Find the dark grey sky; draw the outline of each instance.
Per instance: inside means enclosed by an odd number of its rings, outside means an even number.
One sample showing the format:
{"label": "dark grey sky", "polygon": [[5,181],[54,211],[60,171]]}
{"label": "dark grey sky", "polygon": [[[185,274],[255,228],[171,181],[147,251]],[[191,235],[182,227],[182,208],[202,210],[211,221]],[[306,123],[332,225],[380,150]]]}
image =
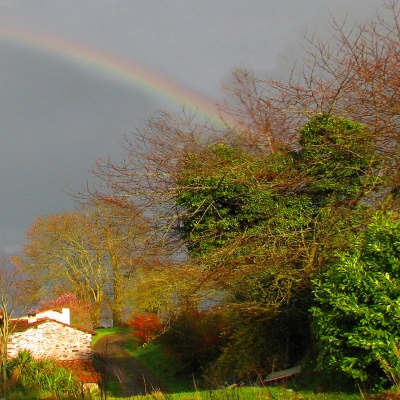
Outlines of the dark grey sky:
{"label": "dark grey sky", "polygon": [[131,63],[165,76],[186,89],[215,101],[222,99],[221,87],[234,69],[245,67],[266,75],[277,70],[281,54],[299,54],[305,29],[327,35],[330,14],[342,22],[346,17],[349,24],[364,17],[373,16],[383,2],[376,0],[95,0],[0,0],[0,245],[8,252],[16,251],[23,240],[25,231],[36,215],[55,213],[74,208],[74,201],[65,193],[66,187],[80,188],[89,176],[87,172],[99,156],[119,155],[119,138],[125,133],[131,132],[157,108],[177,107],[161,96],[118,80],[112,75],[72,63],[65,59],[29,46],[13,43],[2,36],[1,27],[7,25],[16,30],[36,32],[67,42],[71,41],[109,56],[122,58]]}

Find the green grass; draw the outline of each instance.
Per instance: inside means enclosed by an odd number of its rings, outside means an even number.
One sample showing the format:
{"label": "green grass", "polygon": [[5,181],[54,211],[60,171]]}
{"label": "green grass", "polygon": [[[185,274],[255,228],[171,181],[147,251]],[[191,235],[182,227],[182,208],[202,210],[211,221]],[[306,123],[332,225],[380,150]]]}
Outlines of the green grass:
{"label": "green grass", "polygon": [[180,375],[180,365],[176,360],[165,358],[160,344],[150,343],[144,348],[141,346],[137,347],[137,342],[133,340],[125,345],[126,350],[145,365],[162,382],[169,388],[171,393],[164,393],[156,392],[150,395],[144,396],[138,396],[134,399],[148,400],[153,399],[164,398],[167,400],[248,400],[253,399],[290,400],[326,400],[330,399],[335,400],[358,400],[362,398],[360,394],[351,390],[345,385],[343,392],[338,384],[332,392],[328,391],[319,393],[314,392],[325,390],[325,376],[323,386],[319,385],[319,379],[317,375],[305,376],[300,377],[297,383],[291,382],[286,386],[257,387],[227,388],[212,391],[208,390],[205,391],[197,390],[197,385],[190,376]]}
{"label": "green grass", "polygon": [[101,328],[95,329],[96,335],[92,336],[92,346],[101,338],[108,335],[120,332],[125,332],[130,328],[112,327],[110,328]]}
{"label": "green grass", "polygon": [[[213,391],[191,391],[172,394],[164,394],[160,392],[154,392],[145,396],[136,396],[124,399],[127,400],[188,400],[255,400],[259,399],[272,400],[361,400],[361,395],[351,395],[344,393],[321,393],[317,394],[307,391],[302,391],[298,392],[287,390],[282,387],[271,387],[267,388],[249,387],[241,388],[231,389],[227,388]],[[7,398],[10,400],[37,400],[38,396],[26,395],[19,393],[14,393]],[[122,397],[115,397],[107,396],[107,400],[120,400]]]}
{"label": "green grass", "polygon": [[161,382],[173,393],[189,391],[195,387],[192,376],[184,374],[182,366],[177,359],[166,357],[161,345],[156,343],[151,342],[144,347],[138,344],[137,340],[133,339],[125,344],[125,349],[151,371],[156,378]]}
{"label": "green grass", "polygon": [[257,399],[274,400],[360,400],[361,396],[356,394],[338,393],[315,393],[311,391],[301,391],[297,392],[291,389],[287,389],[281,386],[275,386],[273,387],[247,387],[231,389],[227,388],[211,391],[196,391],[171,394],[164,394],[160,392],[156,392],[143,396],[139,396],[131,397],[130,400],[155,400],[159,399],[172,400],[253,400]]}
{"label": "green grass", "polygon": [[[198,391],[199,386],[195,383],[191,377],[182,373],[182,367],[177,360],[165,357],[161,344],[151,343],[144,347],[138,345],[137,340],[133,339],[125,344],[126,350],[141,362],[162,382],[169,388],[170,393],[154,392],[145,396],[136,396],[126,400],[156,400],[160,399],[171,400],[252,400],[256,399],[275,400],[359,400],[363,397],[358,393],[353,391],[354,386],[347,383],[340,377],[324,376],[317,373],[302,373],[294,381],[290,381],[287,386],[257,387],[239,387],[232,389],[227,387],[218,390]],[[131,328],[103,328],[97,330],[98,334],[92,338],[94,343],[103,336],[120,332],[125,332]],[[35,400],[39,398],[33,394],[28,395],[17,391],[10,390],[8,400]],[[118,395],[118,382],[109,382],[112,387],[106,399],[110,400],[122,399]],[[308,365],[306,370],[313,370],[312,365]]]}
{"label": "green grass", "polygon": [[[125,343],[125,349],[133,356],[152,372],[155,377],[167,387],[170,392],[187,392],[194,389],[194,385],[192,376],[184,375],[182,367],[178,361],[174,359],[165,357],[161,345],[153,343],[149,343],[144,347],[132,336],[132,340]],[[100,328],[96,330],[97,335],[93,336],[92,345],[93,345],[101,338],[108,335],[116,333],[130,331],[130,327],[122,328],[114,327],[116,328]],[[110,392],[116,394],[115,388]],[[111,385],[117,383],[110,381]]]}

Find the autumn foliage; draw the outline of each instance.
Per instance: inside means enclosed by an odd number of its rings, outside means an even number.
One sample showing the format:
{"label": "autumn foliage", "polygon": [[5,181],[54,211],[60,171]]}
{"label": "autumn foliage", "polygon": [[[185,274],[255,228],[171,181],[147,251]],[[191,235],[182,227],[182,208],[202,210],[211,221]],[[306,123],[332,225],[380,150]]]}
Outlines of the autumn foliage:
{"label": "autumn foliage", "polygon": [[147,343],[149,342],[162,332],[164,326],[159,316],[150,312],[149,314],[141,315],[134,316],[130,324],[134,331],[134,335],[139,339],[141,343]]}

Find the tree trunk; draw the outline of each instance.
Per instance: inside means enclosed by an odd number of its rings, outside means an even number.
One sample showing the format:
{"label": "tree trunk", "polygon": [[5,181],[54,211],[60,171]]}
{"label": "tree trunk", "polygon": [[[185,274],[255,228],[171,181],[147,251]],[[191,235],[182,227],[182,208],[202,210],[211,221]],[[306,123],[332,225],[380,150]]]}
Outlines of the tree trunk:
{"label": "tree trunk", "polygon": [[97,302],[95,302],[92,307],[91,317],[92,321],[93,328],[97,328],[100,327],[101,317],[101,303]]}
{"label": "tree trunk", "polygon": [[6,399],[7,395],[7,375],[6,371],[7,357],[7,342],[3,343],[2,344],[1,359],[0,366],[1,374],[0,381],[0,396],[5,399]]}
{"label": "tree trunk", "polygon": [[5,399],[7,395],[7,375],[6,371],[7,359],[7,350],[9,335],[9,316],[7,311],[3,311],[2,318],[0,326],[0,396]]}
{"label": "tree trunk", "polygon": [[119,278],[114,276],[114,287],[113,289],[114,293],[114,297],[111,306],[113,322],[113,326],[121,326],[122,324],[122,302],[121,283]]}

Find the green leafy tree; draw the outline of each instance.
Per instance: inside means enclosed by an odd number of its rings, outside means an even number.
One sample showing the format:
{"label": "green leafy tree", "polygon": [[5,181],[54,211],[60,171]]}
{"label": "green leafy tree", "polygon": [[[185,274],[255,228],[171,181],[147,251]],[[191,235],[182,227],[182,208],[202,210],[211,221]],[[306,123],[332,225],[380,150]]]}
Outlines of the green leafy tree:
{"label": "green leafy tree", "polygon": [[348,31],[346,24],[332,22],[332,34],[328,43],[315,37],[310,40],[307,58],[298,62],[299,68],[290,69],[286,79],[261,78],[246,70],[235,71],[227,92],[231,96],[221,108],[221,115],[227,122],[224,130],[207,123],[203,125],[186,113],[181,119],[166,113],[155,114],[133,137],[124,139],[122,161],[117,164],[108,159],[96,163],[94,174],[98,182],[93,194],[102,199],[117,195],[122,206],[129,208],[133,203],[151,218],[152,229],[165,244],[193,265],[198,265],[223,293],[222,297],[243,318],[268,319],[286,314],[289,327],[295,315],[307,317],[312,297],[310,280],[334,258],[335,251],[345,251],[351,244],[352,232],[359,231],[369,223],[372,212],[391,194],[392,204],[387,203],[388,208],[399,204],[399,150],[400,80],[398,50],[400,26],[398,0],[385,0],[386,17],[362,22]]}
{"label": "green leafy tree", "polygon": [[[312,304],[311,279],[332,258],[334,250],[347,248],[352,232],[367,222],[370,208],[366,206],[368,197],[378,189],[380,180],[376,178],[375,171],[379,164],[371,134],[363,125],[343,118],[320,114],[314,117],[300,129],[298,145],[294,147],[276,147],[274,153],[256,154],[237,143],[210,145],[201,152],[188,155],[182,165],[180,178],[177,182],[178,194],[174,203],[181,208],[181,223],[179,231],[191,257],[213,272],[213,277],[228,295],[230,306],[236,308],[238,320],[244,320],[240,327],[247,326],[249,318],[255,326],[262,320],[270,335],[276,338],[275,352],[259,363],[260,370],[267,370],[272,364],[286,367],[300,358],[311,341],[311,336],[308,311]],[[240,348],[250,357],[248,350],[241,345],[237,335],[232,335],[232,340],[221,360],[230,358],[229,349],[237,354]],[[297,332],[298,339],[295,346],[286,346]],[[281,325],[281,332],[275,335],[274,325]],[[288,349],[284,358],[279,347]],[[257,354],[250,354],[257,361]]]}
{"label": "green leafy tree", "polygon": [[330,257],[333,248],[340,248],[347,245],[346,232],[360,223],[367,208],[358,206],[377,186],[378,181],[374,173],[379,161],[370,133],[361,124],[342,118],[318,114],[300,129],[299,149],[295,151],[288,148],[277,148],[274,154],[256,155],[237,144],[210,145],[201,152],[188,155],[182,166],[180,178],[177,182],[178,193],[175,202],[181,209],[181,219],[180,232],[192,258],[198,259],[215,270],[215,275],[233,291],[240,302],[248,302],[249,310],[265,312],[272,308],[276,309],[293,300],[292,307],[310,289],[309,279],[325,262]]}
{"label": "green leafy tree", "polygon": [[400,358],[397,348],[400,338],[400,327],[399,323],[400,313],[400,222],[398,213],[390,212],[386,213],[378,213],[366,230],[354,238],[354,248],[350,251],[340,252],[336,261],[314,281],[314,294],[317,305],[312,308],[319,351],[318,362],[321,369],[340,370],[362,382],[378,384],[383,382],[388,375],[398,381],[400,377]]}

